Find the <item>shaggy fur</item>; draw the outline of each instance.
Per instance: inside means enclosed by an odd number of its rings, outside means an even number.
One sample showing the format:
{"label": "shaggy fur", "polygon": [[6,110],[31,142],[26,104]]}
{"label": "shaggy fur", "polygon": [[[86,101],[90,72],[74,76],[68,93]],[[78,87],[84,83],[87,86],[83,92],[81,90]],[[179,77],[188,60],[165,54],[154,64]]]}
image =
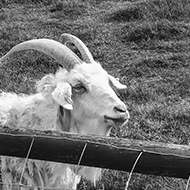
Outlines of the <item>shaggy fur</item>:
{"label": "shaggy fur", "polygon": [[[1,93],[0,98],[0,120],[1,124],[13,127],[25,128],[41,130],[52,130],[65,131],[86,134],[109,135],[110,130],[114,123],[112,120],[105,120],[105,116],[108,116],[112,118],[119,118],[119,120],[123,122],[127,120],[129,116],[127,111],[123,112],[114,110],[115,107],[119,107],[126,111],[124,103],[120,100],[110,86],[110,82],[118,88],[120,84],[114,77],[110,78],[106,71],[98,64],[82,64],[77,66],[68,73],[65,69],[61,69],[54,75],[48,75],[42,78],[37,84],[37,93],[33,95],[28,95],[9,93]],[[43,161],[29,160],[24,171],[22,183],[35,189],[38,187],[46,188],[47,187],[58,187],[61,189],[75,189],[80,180],[80,175],[90,180],[95,183],[101,177],[101,169],[86,167],[77,167],[73,165]],[[19,189],[19,186],[12,185],[19,182],[25,160],[20,158],[6,157],[1,156],[1,160],[2,182],[3,180],[5,190]]]}

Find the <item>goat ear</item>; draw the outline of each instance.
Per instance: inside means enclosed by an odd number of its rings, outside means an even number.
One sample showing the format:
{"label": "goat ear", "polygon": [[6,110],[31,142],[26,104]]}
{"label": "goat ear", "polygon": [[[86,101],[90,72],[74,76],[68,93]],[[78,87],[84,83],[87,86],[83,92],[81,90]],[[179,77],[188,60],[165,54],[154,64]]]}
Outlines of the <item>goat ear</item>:
{"label": "goat ear", "polygon": [[41,93],[42,95],[46,97],[50,95],[51,95],[51,94],[55,88],[56,87],[55,82],[55,78],[54,76],[50,74],[51,75],[48,75],[44,76],[41,80],[37,82],[37,91]]}
{"label": "goat ear", "polygon": [[110,75],[109,76],[109,80],[112,84],[114,86],[118,89],[123,90],[121,89],[126,89],[127,87],[127,86],[120,83],[119,80],[114,77]]}
{"label": "goat ear", "polygon": [[72,89],[70,84],[69,83],[61,82],[62,83],[58,83],[55,89],[52,93],[52,96],[55,101],[64,108],[70,110],[74,109],[73,108],[72,103],[73,105],[73,102],[71,98],[72,94]]}

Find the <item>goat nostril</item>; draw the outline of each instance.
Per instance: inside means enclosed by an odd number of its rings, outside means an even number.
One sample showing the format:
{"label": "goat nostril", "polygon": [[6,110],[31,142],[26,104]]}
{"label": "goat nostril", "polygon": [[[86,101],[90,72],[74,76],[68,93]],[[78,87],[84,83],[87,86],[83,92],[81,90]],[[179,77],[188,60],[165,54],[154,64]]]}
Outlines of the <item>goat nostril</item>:
{"label": "goat nostril", "polygon": [[122,106],[115,106],[114,109],[115,111],[120,112],[126,112],[126,107]]}

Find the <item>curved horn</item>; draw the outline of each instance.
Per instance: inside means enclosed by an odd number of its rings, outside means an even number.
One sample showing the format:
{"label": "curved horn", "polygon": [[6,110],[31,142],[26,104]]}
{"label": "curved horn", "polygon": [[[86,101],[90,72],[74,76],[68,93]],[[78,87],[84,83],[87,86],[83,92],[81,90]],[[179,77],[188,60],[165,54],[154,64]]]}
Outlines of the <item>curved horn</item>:
{"label": "curved horn", "polygon": [[59,42],[49,39],[35,39],[27,41],[26,41],[19,44],[13,47],[7,54],[3,56],[0,60],[1,61],[9,56],[15,52],[17,52],[25,50],[36,50],[44,53],[49,56],[53,58],[58,62],[64,66],[68,70],[72,69],[73,68],[75,64],[79,64],[82,63],[81,59],[73,52],[66,46],[62,44]]}
{"label": "curved horn", "polygon": [[95,62],[94,61],[94,59],[92,55],[87,47],[80,39],[73,35],[67,33],[63,33],[60,38],[60,41],[64,44],[68,43],[66,42],[70,42],[72,43],[77,47],[81,54],[84,61],[84,62],[89,63]]}

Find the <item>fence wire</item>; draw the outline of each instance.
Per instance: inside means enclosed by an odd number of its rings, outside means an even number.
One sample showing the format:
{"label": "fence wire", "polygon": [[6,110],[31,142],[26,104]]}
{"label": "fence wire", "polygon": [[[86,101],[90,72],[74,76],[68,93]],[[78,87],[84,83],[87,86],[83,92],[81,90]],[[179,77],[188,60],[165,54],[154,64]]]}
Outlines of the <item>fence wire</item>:
{"label": "fence wire", "polygon": [[[74,172],[77,172],[81,162],[86,150],[88,143],[94,143],[100,145],[108,146],[114,148],[116,148],[120,150],[124,150],[139,151],[139,154],[135,160],[132,168],[129,174],[129,175],[128,179],[126,183],[125,190],[128,190],[129,184],[131,180],[131,178],[135,170],[135,168],[139,161],[143,153],[157,154],[165,156],[177,156],[181,158],[185,158],[190,159],[190,157],[188,156],[180,155],[172,153],[160,153],[153,151],[141,150],[133,148],[130,148],[118,147],[112,144],[100,143],[96,142],[91,140],[92,141],[87,141],[84,146],[77,164]],[[34,144],[35,138],[36,136],[34,135],[33,137],[26,156],[25,160],[24,165],[19,182],[20,183],[4,183],[0,181],[0,187],[2,186],[15,187],[13,186],[20,187],[21,190],[25,190],[23,188],[31,190],[43,190],[45,189],[54,190],[63,189],[60,187],[44,187],[38,186],[26,185],[22,183],[22,179],[24,174],[25,168],[26,170],[26,165],[28,161],[30,153]],[[185,190],[190,190],[190,175],[189,177],[186,184]],[[27,137],[31,137],[31,135],[13,134],[9,134],[13,136]],[[76,142],[76,140],[66,137],[55,137],[58,139],[62,139],[74,141]],[[55,138],[52,136],[47,136],[39,135],[36,137],[38,137]],[[77,189],[67,188],[64,190],[75,190]],[[1,133],[0,131],[0,134],[8,134],[6,133]],[[2,178],[2,174],[0,173],[1,178]]]}
{"label": "fence wire", "polygon": [[[4,186],[8,186],[8,188],[5,189],[9,189],[9,187],[12,189],[12,187],[20,187],[21,190],[24,188],[29,189],[43,189],[41,190],[45,189],[49,189],[53,190],[62,189],[61,187],[45,187],[28,185],[23,184],[22,181],[23,177],[26,167],[29,157],[31,151],[35,140],[35,136],[33,136],[31,143],[27,152],[26,158],[23,159],[25,159],[23,168],[21,174],[20,178],[19,183],[4,183],[0,181],[0,185]],[[73,172],[77,173],[78,170],[82,159],[84,154],[87,147],[87,143],[86,142],[81,153],[80,157],[76,166],[74,169],[75,171]],[[77,189],[66,188],[68,189],[64,189],[67,190],[75,190]],[[1,177],[2,179],[2,174]]]}

